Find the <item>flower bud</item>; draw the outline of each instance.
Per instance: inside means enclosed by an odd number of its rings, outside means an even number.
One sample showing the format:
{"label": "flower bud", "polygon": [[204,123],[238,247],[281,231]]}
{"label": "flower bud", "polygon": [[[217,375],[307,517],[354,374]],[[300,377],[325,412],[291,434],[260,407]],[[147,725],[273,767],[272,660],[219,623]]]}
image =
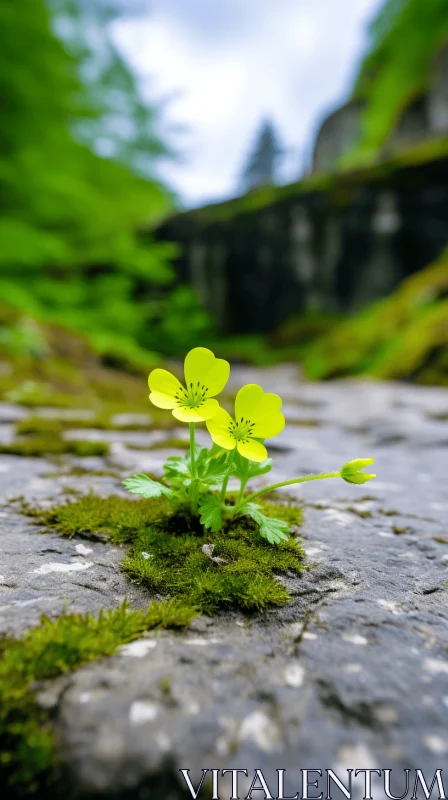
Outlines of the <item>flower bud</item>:
{"label": "flower bud", "polygon": [[340,471],[340,476],[347,482],[355,484],[362,484],[376,477],[376,475],[363,472],[360,471],[374,462],[374,458],[369,458],[365,459],[356,459],[349,461],[345,464],[343,466]]}

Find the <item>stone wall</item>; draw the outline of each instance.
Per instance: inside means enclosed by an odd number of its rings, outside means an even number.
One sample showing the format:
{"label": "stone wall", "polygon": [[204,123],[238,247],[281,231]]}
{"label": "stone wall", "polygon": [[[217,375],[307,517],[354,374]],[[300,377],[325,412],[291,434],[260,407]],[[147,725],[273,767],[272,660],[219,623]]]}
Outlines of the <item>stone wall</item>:
{"label": "stone wall", "polygon": [[361,134],[361,114],[365,104],[360,99],[352,99],[326,117],[317,134],[312,157],[312,172],[325,172],[334,168],[340,157],[354,146]]}
{"label": "stone wall", "polygon": [[265,332],[270,330],[290,316],[305,310],[318,309],[327,311],[348,312],[358,309],[388,294],[405,277],[424,267],[439,255],[448,242],[448,157],[446,153],[422,162],[399,166],[389,163],[366,170],[334,176],[318,187],[312,178],[294,185],[273,190],[268,197],[254,193],[227,203],[177,215],[163,224],[157,232],[158,238],[179,243],[183,252],[178,261],[179,279],[191,281],[204,305],[212,314],[220,330],[231,333]]}
{"label": "stone wall", "polygon": [[[382,148],[383,154],[391,154],[403,147],[433,138],[448,135],[448,43],[436,53],[427,84],[419,93],[409,98],[402,108],[401,113]],[[324,120],[317,134],[312,157],[312,172],[325,172],[335,168],[341,158],[359,141],[362,130],[362,115],[366,105],[363,99],[355,97],[328,115]]]}

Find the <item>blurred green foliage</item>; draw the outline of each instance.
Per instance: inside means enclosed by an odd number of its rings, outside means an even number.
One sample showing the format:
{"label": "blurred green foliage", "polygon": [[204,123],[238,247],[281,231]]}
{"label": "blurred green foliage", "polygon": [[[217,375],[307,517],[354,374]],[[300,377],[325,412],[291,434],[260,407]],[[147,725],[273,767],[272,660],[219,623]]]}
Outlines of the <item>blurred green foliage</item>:
{"label": "blurred green foliage", "polygon": [[71,125],[76,135],[96,152],[120,162],[137,172],[152,177],[154,163],[161,156],[174,154],[157,133],[160,121],[158,109],[143,99],[137,83],[127,64],[123,59],[110,34],[114,22],[122,16],[147,12],[146,0],[46,0],[52,12],[54,29],[75,61],[77,74],[89,107],[94,113],[85,114]]}
{"label": "blurred green foliage", "polygon": [[306,375],[314,379],[326,379],[351,375],[367,375],[384,379],[412,379],[425,384],[448,385],[448,250],[435,263],[405,280],[391,296],[377,303],[337,326],[327,335],[310,345],[304,363]]}
{"label": "blurred green foliage", "polygon": [[[0,296],[7,303],[39,319],[64,323],[89,335],[99,351],[112,358],[115,350],[139,359],[139,347],[174,352],[181,346],[184,350],[210,322],[199,309],[192,291],[183,287],[171,290],[173,275],[170,261],[176,250],[172,244],[154,242],[148,230],[173,207],[173,197],[154,177],[154,161],[167,151],[157,134],[157,112],[143,102],[135,79],[112,44],[107,23],[117,11],[116,3],[74,0],[23,0],[0,5],[0,95],[3,103],[0,118]],[[10,337],[9,348],[20,334],[17,330]]]}
{"label": "blurred green foliage", "polygon": [[351,166],[375,157],[394,128],[406,106],[426,88],[436,54],[448,38],[448,3],[443,0],[387,0],[370,27],[371,46],[362,64],[355,87],[355,95],[367,101],[362,117],[362,136],[356,147],[345,155],[342,161],[345,166]]}

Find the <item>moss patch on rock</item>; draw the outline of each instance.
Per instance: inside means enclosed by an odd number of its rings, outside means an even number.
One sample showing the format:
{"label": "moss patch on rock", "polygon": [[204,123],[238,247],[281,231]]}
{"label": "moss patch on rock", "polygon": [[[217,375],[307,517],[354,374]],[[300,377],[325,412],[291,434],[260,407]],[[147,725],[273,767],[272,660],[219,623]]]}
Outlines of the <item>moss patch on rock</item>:
{"label": "moss patch on rock", "polygon": [[395,293],[333,329],[331,333],[310,346],[306,355],[304,366],[308,377],[315,379],[325,379],[349,375],[368,375],[384,379],[411,378],[419,383],[448,385],[448,257],[448,250],[435,263],[404,281]]}
{"label": "moss patch on rock", "polygon": [[[256,523],[245,517],[234,518],[217,535],[205,531],[186,506],[173,508],[165,497],[158,500],[133,499],[116,495],[101,498],[91,493],[48,508],[33,508],[23,505],[23,511],[47,529],[69,537],[89,533],[100,538],[106,535],[113,543],[129,545],[122,566],[129,578],[166,600],[151,603],[147,610],[131,611],[125,603],[119,609],[101,612],[99,617],[66,613],[55,621],[42,616],[41,624],[17,640],[0,639],[0,790],[7,796],[35,796],[42,800],[49,800],[60,785],[62,770],[51,724],[51,713],[39,705],[31,691],[44,689],[46,680],[53,679],[101,657],[111,655],[119,647],[156,628],[180,628],[188,625],[196,613],[212,614],[220,610],[260,611],[285,604],[291,598],[281,577],[296,575],[303,570],[304,551],[293,536],[275,548],[260,537]],[[263,512],[297,526],[301,524],[302,513],[299,507],[265,502]]]}
{"label": "moss patch on rock", "polygon": [[42,435],[31,436],[16,440],[8,444],[0,444],[0,454],[7,454],[27,457],[52,456],[59,456],[65,454],[69,454],[82,457],[93,456],[102,456],[108,454],[110,448],[108,443],[99,441],[65,440],[58,436],[48,434]]}
{"label": "moss patch on rock", "polygon": [[195,609],[172,599],[162,603],[153,603],[145,610],[131,610],[125,602],[118,609],[101,612],[98,617],[73,613],[61,615],[56,621],[42,616],[41,625],[30,630],[20,640],[0,639],[0,790],[2,798],[32,796],[45,800],[54,797],[53,791],[60,778],[58,755],[49,712],[38,704],[32,692],[32,688],[42,688],[42,681],[56,678],[100,657],[109,656],[121,646],[142,636],[145,632],[159,628],[181,628],[189,624],[196,613]]}
{"label": "moss patch on rock", "polygon": [[145,431],[154,429],[154,422],[149,422],[145,423],[139,422],[117,423],[112,421],[110,410],[105,409],[101,413],[91,418],[84,419],[77,417],[74,413],[73,417],[67,416],[62,418],[31,415],[17,423],[16,428],[16,433],[21,434],[48,433],[61,433],[66,430],[71,429],[86,429],[128,431]]}
{"label": "moss patch on rock", "polygon": [[[125,371],[128,364],[117,358],[113,364],[96,351],[87,337],[57,325],[47,324],[0,301],[0,398],[29,408],[50,407],[65,409],[89,408],[102,417],[105,408],[109,414],[123,412],[148,412],[148,394],[142,377],[156,365],[153,354],[147,353],[148,359],[140,364],[138,370]],[[19,329],[23,333],[18,336]]]}
{"label": "moss patch on rock", "polygon": [[[279,578],[289,572],[297,574],[303,570],[304,553],[300,544],[294,537],[276,547],[269,544],[259,535],[256,523],[245,517],[238,517],[228,522],[225,529],[219,533],[204,532],[197,517],[192,517],[188,508],[181,506],[173,510],[166,499],[137,501],[117,496],[103,498],[90,494],[48,509],[24,509],[41,524],[66,536],[73,536],[79,533],[107,534],[114,543],[127,543],[131,546],[121,566],[130,579],[144,586],[153,593],[179,599],[188,606],[192,605],[209,615],[221,609],[238,609],[248,611],[260,611],[287,603],[290,596]],[[301,523],[301,508],[266,503],[262,505],[264,513],[296,525]]]}

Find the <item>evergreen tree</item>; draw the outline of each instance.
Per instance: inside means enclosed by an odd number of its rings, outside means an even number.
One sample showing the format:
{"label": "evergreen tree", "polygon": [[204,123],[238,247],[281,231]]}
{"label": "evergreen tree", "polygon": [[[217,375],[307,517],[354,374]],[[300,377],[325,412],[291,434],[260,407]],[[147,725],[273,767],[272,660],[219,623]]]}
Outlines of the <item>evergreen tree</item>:
{"label": "evergreen tree", "polygon": [[255,140],[255,144],[245,166],[242,176],[242,187],[244,191],[249,191],[258,187],[269,185],[273,185],[278,182],[279,176],[279,167],[284,151],[280,143],[274,124],[271,120],[267,119],[262,122]]}

